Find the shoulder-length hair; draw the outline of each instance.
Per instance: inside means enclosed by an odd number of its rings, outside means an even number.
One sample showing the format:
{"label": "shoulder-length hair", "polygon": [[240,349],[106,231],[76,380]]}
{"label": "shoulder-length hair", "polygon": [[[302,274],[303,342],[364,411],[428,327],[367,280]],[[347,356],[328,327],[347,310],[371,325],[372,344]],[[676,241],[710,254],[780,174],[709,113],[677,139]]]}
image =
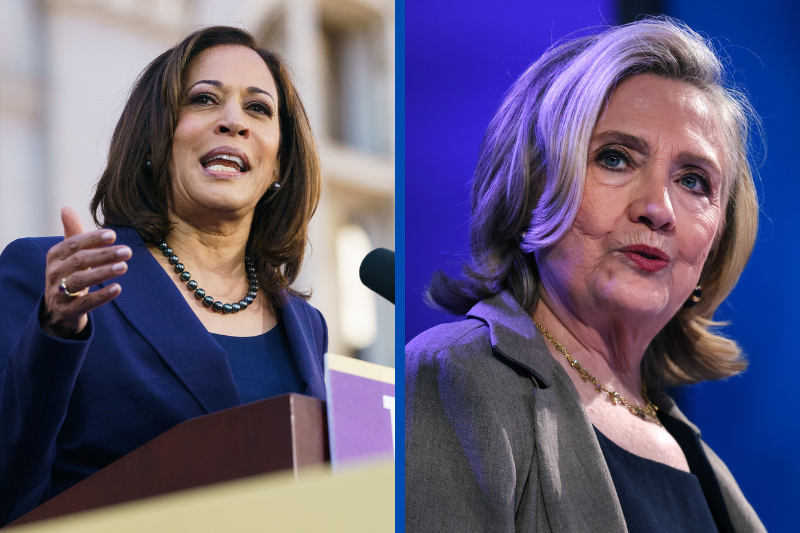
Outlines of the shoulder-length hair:
{"label": "shoulder-length hair", "polygon": [[588,147],[595,124],[619,81],[646,72],[685,82],[699,88],[715,106],[727,150],[724,163],[727,201],[721,226],[701,274],[702,301],[694,307],[681,309],[650,343],[643,357],[642,372],[651,387],[683,384],[732,376],[747,367],[737,344],[714,330],[723,323],[713,321],[714,312],[734,287],[753,249],[758,226],[758,202],[748,158],[750,125],[761,126],[747,98],[726,81],[723,66],[710,43],[682,23],[667,17],[649,18],[556,45],[531,65],[511,87],[486,131],[472,185],[470,229],[472,264],[465,266],[465,279],[453,279],[438,271],[433,277],[426,296],[430,304],[456,314],[465,314],[473,304],[506,289],[531,314],[538,303],[541,282],[533,252],[556,243],[572,226],[581,202],[587,169]]}
{"label": "shoulder-length hair", "polygon": [[301,268],[308,236],[308,225],[317,207],[321,189],[320,163],[309,120],[286,66],[278,55],[260,48],[248,32],[234,27],[214,26],[194,32],[151,62],[138,78],[113,133],[107,165],[97,185],[90,207],[96,224],[129,226],[134,228],[147,244],[156,244],[173,229],[168,215],[171,191],[169,168],[174,132],[177,125],[187,71],[194,58],[207,49],[222,45],[240,45],[256,51],[270,70],[277,88],[280,130],[278,192],[267,191],[257,204],[248,242],[249,253],[257,270],[260,286],[274,305],[282,305],[288,295],[309,297],[290,288]]}

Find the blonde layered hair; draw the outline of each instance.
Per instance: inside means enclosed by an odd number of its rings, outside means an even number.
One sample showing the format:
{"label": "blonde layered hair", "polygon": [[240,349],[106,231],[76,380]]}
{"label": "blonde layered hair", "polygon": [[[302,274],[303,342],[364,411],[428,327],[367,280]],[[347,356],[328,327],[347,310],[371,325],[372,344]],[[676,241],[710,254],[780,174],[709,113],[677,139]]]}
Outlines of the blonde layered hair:
{"label": "blonde layered hair", "polygon": [[539,301],[540,279],[533,252],[558,242],[572,226],[580,206],[587,170],[588,147],[594,127],[618,82],[638,74],[649,73],[685,82],[701,89],[716,110],[726,148],[725,167],[726,198],[725,215],[700,278],[704,299],[694,307],[681,309],[649,344],[642,362],[643,375],[652,388],[726,378],[747,367],[737,344],[714,330],[722,324],[712,320],[715,311],[733,289],[753,250],[758,224],[758,203],[748,156],[749,126],[760,124],[746,97],[726,82],[723,65],[710,43],[679,21],[666,17],[655,17],[608,29],[600,34],[578,38],[554,46],[528,68],[510,88],[487,130],[473,181],[470,228],[472,263],[465,267],[465,278],[457,280],[436,272],[426,295],[431,305],[463,315],[474,303],[507,289],[529,314]]}

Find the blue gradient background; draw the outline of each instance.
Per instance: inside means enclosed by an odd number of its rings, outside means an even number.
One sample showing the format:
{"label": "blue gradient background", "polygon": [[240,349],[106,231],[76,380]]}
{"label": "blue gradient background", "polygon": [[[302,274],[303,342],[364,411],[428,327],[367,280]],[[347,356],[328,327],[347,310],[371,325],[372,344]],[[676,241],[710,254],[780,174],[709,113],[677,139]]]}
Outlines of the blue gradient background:
{"label": "blue gradient background", "polygon": [[[796,218],[800,196],[796,158],[800,118],[798,56],[800,49],[800,4],[788,1],[747,2],[671,0],[664,10],[714,39],[731,62],[735,80],[746,88],[764,124],[769,147],[766,162],[760,169],[758,186],[762,207],[759,235],[754,254],[735,291],[718,311],[718,318],[732,321],[725,331],[743,346],[752,364],[745,374],[729,380],[686,388],[675,393],[686,414],[703,429],[703,437],[727,464],[769,531],[798,531],[795,507],[800,501],[800,417],[795,406],[795,383],[800,377],[800,335],[798,329],[800,287],[795,251],[800,243]],[[470,2],[413,0],[405,2],[406,104],[405,244],[406,262],[405,295],[405,341],[433,325],[456,318],[431,310],[422,303],[422,294],[432,272],[439,269],[458,275],[461,263],[468,259],[468,188],[485,128],[509,86],[552,42],[572,32],[616,20],[616,3],[609,0],[577,0],[561,3],[521,1]]]}

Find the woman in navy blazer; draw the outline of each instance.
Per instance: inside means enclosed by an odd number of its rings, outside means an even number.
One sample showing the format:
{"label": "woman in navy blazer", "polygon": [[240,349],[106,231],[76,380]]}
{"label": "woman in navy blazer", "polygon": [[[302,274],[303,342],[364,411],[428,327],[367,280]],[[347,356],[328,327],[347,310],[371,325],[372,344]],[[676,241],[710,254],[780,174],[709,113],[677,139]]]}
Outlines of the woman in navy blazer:
{"label": "woman in navy blazer", "polygon": [[[259,49],[250,34],[234,28],[212,27],[194,33],[153,61],[138,79],[112,138],[108,166],[98,184],[91,208],[100,230],[84,232],[74,210],[62,209],[65,237],[21,239],[10,244],[0,256],[0,290],[9,304],[2,311],[0,335],[0,526],[9,522],[182,421],[243,403],[227,353],[214,338],[259,338],[277,328],[281,333],[284,363],[295,377],[288,388],[324,400],[322,357],[327,349],[327,330],[323,316],[290,287],[299,272],[307,239],[307,226],[319,199],[320,175],[317,154],[305,111],[283,65],[275,55]],[[261,344],[264,358],[277,356]]]}

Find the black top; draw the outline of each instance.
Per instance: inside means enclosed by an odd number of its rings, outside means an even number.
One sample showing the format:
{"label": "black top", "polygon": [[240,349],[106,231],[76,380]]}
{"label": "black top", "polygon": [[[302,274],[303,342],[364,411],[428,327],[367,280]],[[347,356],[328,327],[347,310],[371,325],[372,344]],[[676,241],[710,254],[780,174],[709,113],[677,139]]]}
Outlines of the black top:
{"label": "black top", "polygon": [[236,385],[243,403],[247,403],[290,392],[302,393],[307,387],[300,376],[293,359],[286,332],[284,326],[280,323],[264,334],[252,337],[233,337],[212,333],[213,337],[226,352]]}
{"label": "black top", "polygon": [[615,486],[629,533],[684,533],[733,532],[733,528],[716,478],[700,443],[699,438],[690,427],[675,418],[659,413],[662,423],[679,444],[687,460],[691,474],[662,463],[638,456],[620,447],[595,428],[595,432]]}

